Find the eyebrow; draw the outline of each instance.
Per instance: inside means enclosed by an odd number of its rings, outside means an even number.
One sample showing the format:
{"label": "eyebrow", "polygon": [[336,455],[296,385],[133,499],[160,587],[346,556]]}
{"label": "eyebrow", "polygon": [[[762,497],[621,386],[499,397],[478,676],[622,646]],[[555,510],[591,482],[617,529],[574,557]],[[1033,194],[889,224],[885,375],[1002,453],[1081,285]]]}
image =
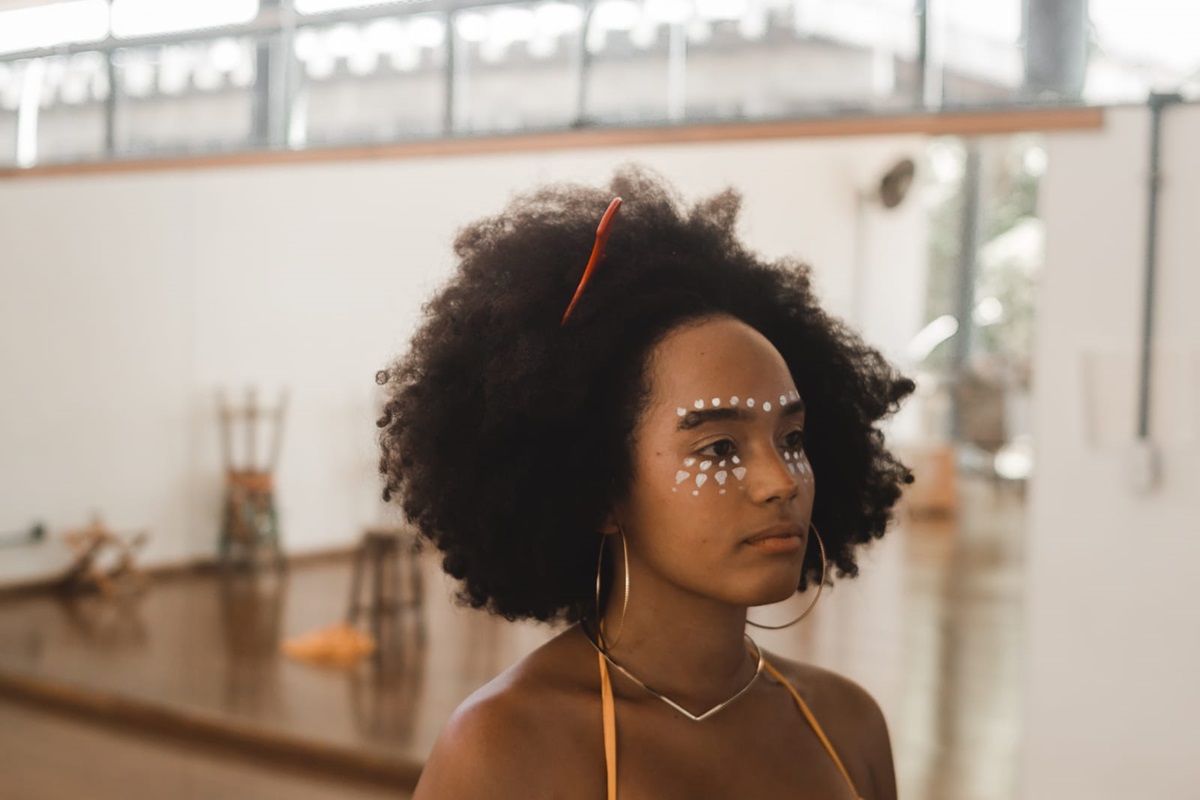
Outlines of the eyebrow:
{"label": "eyebrow", "polygon": [[[687,431],[712,422],[732,420],[739,421],[746,421],[752,418],[756,413],[741,407],[723,407],[691,411],[678,419],[677,431]],[[783,406],[781,415],[785,417],[805,413],[805,402],[801,399],[787,404]]]}

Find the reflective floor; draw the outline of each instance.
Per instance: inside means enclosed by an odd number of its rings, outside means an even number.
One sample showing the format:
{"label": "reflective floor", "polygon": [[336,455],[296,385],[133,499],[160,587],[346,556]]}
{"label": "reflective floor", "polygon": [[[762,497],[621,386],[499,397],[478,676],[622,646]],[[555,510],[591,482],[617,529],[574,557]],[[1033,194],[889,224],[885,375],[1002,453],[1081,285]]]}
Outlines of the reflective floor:
{"label": "reflective floor", "polygon": [[[556,632],[546,626],[515,624],[456,607],[432,557],[426,560],[429,593],[424,623],[399,626],[387,659],[348,671],[296,663],[278,656],[278,641],[339,620],[344,615],[349,581],[348,558],[295,567],[286,581],[219,580],[215,575],[191,575],[159,581],[142,597],[123,604],[89,598],[68,602],[49,596],[29,596],[0,602],[0,685],[34,681],[98,697],[122,699],[231,731],[328,750],[332,758],[395,765],[398,777],[416,773],[444,720],[466,695]],[[907,519],[863,556],[861,577],[827,592],[815,614],[794,629],[755,636],[770,651],[833,668],[865,685],[879,700],[891,727],[901,797],[907,800],[1006,800],[1014,796],[1019,717],[1023,503],[1013,492],[982,483],[963,486],[964,510],[958,522]],[[378,790],[292,775],[216,752],[197,754],[163,740],[141,741],[127,729],[106,736],[103,728],[0,699],[0,776],[29,773],[31,763],[42,764],[47,784],[20,794],[4,794],[10,782],[0,777],[0,797],[80,797],[52,771],[46,752],[98,752],[97,764],[129,759],[152,773],[146,784],[161,787],[143,796],[222,797],[221,777],[264,786],[262,793],[237,796],[383,797]],[[755,612],[761,621],[787,617],[789,608]],[[41,761],[20,756],[44,737]],[[120,780],[111,770],[94,781]],[[303,782],[303,793],[287,787]]]}

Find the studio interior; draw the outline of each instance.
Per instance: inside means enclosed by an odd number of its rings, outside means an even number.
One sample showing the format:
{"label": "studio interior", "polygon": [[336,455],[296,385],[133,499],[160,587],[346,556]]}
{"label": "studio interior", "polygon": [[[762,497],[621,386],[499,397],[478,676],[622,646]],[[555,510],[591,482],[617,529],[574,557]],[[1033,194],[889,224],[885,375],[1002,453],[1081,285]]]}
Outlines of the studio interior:
{"label": "studio interior", "polygon": [[[875,697],[889,728],[898,796],[907,800],[1199,798],[1200,602],[1187,594],[1200,553],[1195,504],[1200,472],[1200,4],[1164,0],[0,0],[0,800],[271,798],[306,800],[410,798],[445,722],[469,696],[562,632],[566,622],[512,621],[465,604],[438,551],[382,490],[378,421],[388,397],[377,378],[407,348],[434,293],[456,270],[455,234],[535,186],[563,182],[600,186],[630,163],[660,174],[690,201],[734,187],[743,196],[737,234],[759,257],[807,263],[820,304],[915,382],[915,390],[880,431],[912,473],[884,535],[861,551],[858,578],[831,581],[813,614],[794,627],[755,634],[766,651],[844,674]],[[802,597],[754,613],[785,622]]]}

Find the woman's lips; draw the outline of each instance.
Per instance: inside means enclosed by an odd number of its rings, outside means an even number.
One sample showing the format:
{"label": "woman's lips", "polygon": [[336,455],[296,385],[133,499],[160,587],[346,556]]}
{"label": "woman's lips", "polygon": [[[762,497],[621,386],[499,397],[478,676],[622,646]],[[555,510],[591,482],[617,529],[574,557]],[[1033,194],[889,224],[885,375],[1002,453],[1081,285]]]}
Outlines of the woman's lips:
{"label": "woman's lips", "polygon": [[770,552],[790,552],[801,549],[804,545],[803,530],[801,526],[793,524],[780,524],[763,530],[744,540],[744,544],[759,550]]}

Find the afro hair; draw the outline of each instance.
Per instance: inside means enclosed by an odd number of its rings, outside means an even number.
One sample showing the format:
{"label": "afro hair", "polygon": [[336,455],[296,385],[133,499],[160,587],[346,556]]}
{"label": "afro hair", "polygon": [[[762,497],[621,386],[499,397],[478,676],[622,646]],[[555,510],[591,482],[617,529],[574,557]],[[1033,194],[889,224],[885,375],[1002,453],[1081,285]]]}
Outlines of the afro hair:
{"label": "afro hair", "polygon": [[[516,198],[503,212],[468,225],[455,238],[458,271],[428,303],[409,352],[378,377],[388,396],[379,425],[385,500],[398,500],[407,518],[442,552],[445,571],[461,581],[464,601],[506,617],[577,621],[594,615],[596,560],[604,518],[632,481],[633,432],[649,397],[646,365],[651,350],[671,329],[715,314],[736,317],[762,333],[781,354],[807,407],[806,453],[820,482],[813,513],[829,560],[841,577],[857,575],[856,547],[883,535],[909,472],[886,448],[878,423],[915,387],[849,328],[819,308],[808,266],[791,259],[765,261],[749,251],[735,235],[741,196],[730,190],[687,207],[665,181],[641,168],[628,167],[618,171],[608,188],[552,184]],[[598,222],[615,194],[624,198],[602,263],[566,324],[561,321],[588,260]],[[810,550],[800,588],[821,576],[820,555]]]}

